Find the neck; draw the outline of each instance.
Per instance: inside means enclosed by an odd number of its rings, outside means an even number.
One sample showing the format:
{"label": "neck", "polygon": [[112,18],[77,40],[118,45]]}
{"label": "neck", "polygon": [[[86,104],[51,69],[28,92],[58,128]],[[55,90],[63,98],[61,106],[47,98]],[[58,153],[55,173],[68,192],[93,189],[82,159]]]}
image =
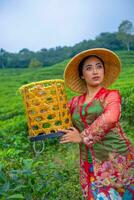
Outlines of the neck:
{"label": "neck", "polygon": [[103,86],[100,85],[92,87],[94,86],[91,86],[87,85],[87,96],[88,98],[92,98],[97,91],[99,91],[99,89]]}

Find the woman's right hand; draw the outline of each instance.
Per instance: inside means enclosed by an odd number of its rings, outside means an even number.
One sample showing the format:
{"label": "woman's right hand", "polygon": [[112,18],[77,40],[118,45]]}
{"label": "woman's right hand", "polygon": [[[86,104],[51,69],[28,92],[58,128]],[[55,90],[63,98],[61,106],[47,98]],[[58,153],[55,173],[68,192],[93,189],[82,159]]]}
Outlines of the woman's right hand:
{"label": "woman's right hand", "polygon": [[61,138],[60,143],[82,143],[82,138],[79,131],[74,127],[70,127],[69,129],[59,130],[60,131],[64,132],[65,133]]}

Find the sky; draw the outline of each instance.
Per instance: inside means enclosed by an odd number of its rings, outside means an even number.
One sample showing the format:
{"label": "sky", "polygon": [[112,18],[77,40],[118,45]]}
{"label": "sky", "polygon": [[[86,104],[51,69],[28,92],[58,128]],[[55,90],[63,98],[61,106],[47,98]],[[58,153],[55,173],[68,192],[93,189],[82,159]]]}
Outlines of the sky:
{"label": "sky", "polygon": [[72,46],[84,40],[95,39],[96,36],[103,32],[114,32],[118,31],[118,27],[123,20],[130,20],[134,25],[134,0],[0,0],[0,47],[10,52],[19,52],[21,49],[26,48],[33,51],[38,51],[43,48],[53,48],[57,46]]}

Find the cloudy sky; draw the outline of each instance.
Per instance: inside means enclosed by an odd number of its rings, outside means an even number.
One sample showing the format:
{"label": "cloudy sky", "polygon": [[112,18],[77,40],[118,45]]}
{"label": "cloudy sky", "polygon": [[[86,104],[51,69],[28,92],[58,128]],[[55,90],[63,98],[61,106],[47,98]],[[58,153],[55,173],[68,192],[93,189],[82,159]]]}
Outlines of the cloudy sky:
{"label": "cloudy sky", "polygon": [[130,20],[134,25],[134,0],[0,0],[0,48],[3,48],[8,51],[13,52],[17,52],[23,48],[27,48],[30,50],[36,51],[42,48],[48,48],[67,45],[68,46],[72,46],[77,43],[85,39],[93,39],[102,32],[113,32],[117,31],[120,23],[124,20]]}

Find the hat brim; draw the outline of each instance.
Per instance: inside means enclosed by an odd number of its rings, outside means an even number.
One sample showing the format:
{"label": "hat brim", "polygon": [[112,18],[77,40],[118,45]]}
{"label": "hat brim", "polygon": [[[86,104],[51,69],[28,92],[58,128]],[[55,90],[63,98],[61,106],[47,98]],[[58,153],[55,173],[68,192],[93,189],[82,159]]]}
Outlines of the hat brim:
{"label": "hat brim", "polygon": [[95,49],[91,49],[84,51],[83,51],[73,57],[67,65],[64,72],[64,76],[65,84],[72,90],[76,92],[81,94],[85,92],[86,92],[87,88],[86,87],[85,80],[84,82],[81,78],[80,80],[78,69],[79,64],[84,57],[91,55],[96,55],[101,58],[104,62],[105,68],[105,75],[102,84],[104,87],[108,87],[115,82],[115,81],[118,77],[121,71],[121,63],[119,58],[114,52],[104,48],[93,48]]}

